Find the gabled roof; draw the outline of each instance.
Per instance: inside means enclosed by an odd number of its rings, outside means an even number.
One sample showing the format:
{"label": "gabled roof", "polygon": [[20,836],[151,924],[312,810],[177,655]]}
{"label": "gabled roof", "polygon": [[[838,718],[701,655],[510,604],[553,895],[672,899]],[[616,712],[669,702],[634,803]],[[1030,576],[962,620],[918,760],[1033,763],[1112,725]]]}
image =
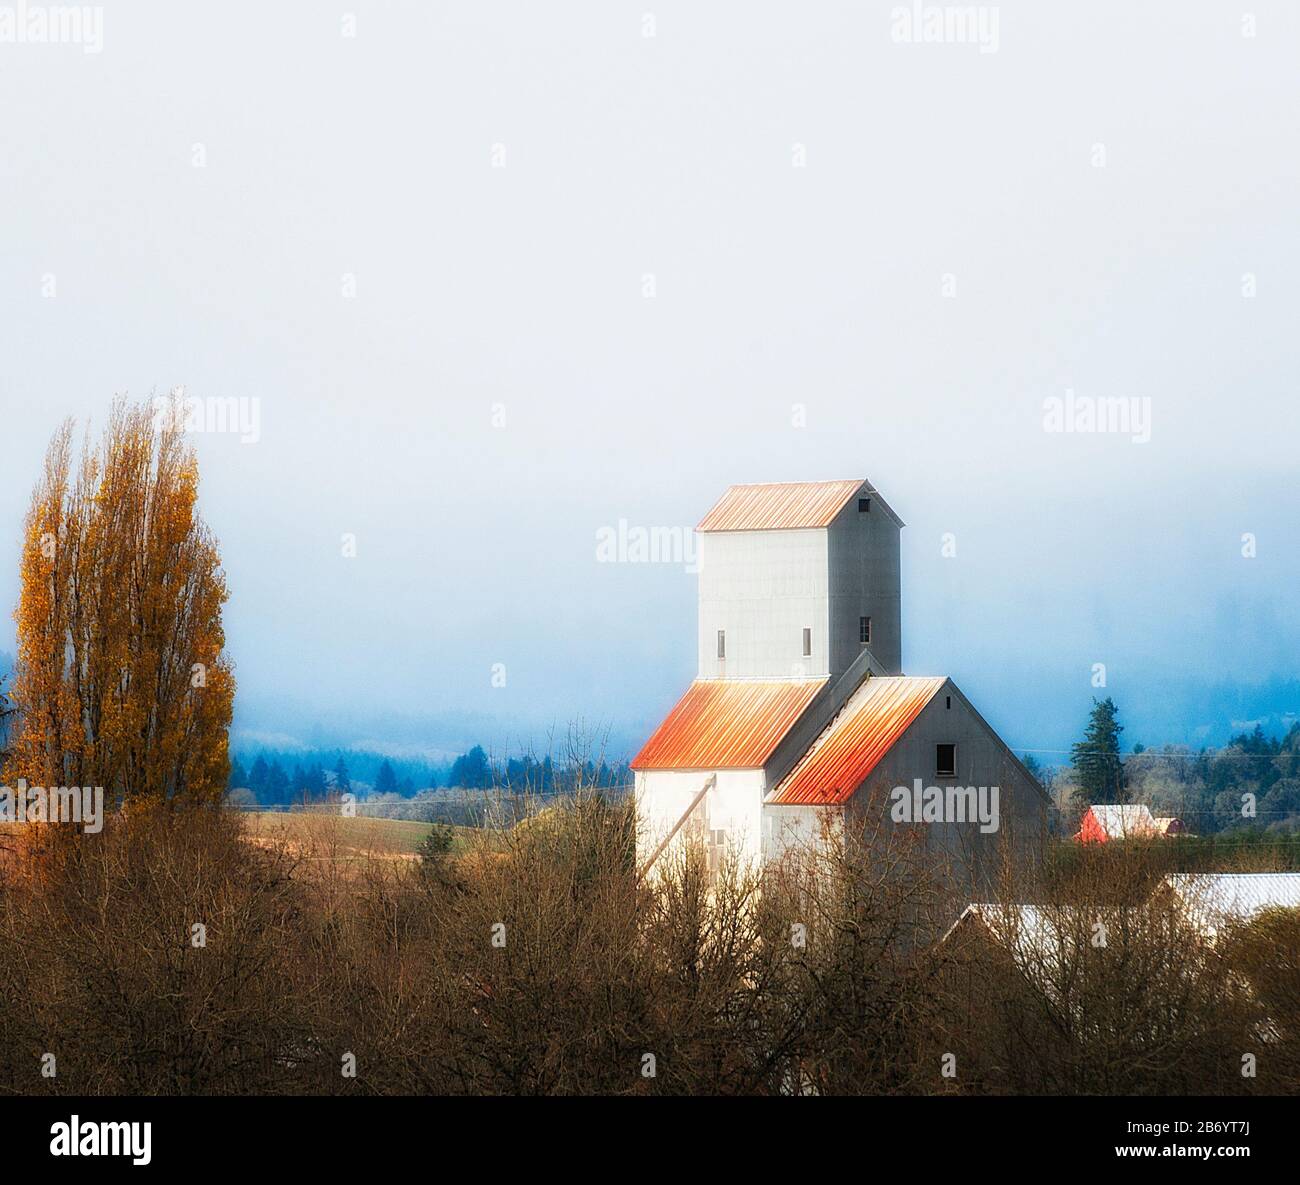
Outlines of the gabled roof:
{"label": "gabled roof", "polygon": [[[1080,910],[1072,906],[1019,904],[970,903],[944,936],[945,942],[966,923],[973,920],[982,923],[990,934],[1021,958],[1056,963],[1080,935]],[[1086,938],[1090,933],[1085,923],[1081,935]]]}
{"label": "gabled roof", "polygon": [[696,680],[631,762],[632,769],[759,769],[829,680],[823,679],[774,680],[756,679]]}
{"label": "gabled roof", "polygon": [[770,805],[833,805],[847,801],[945,683],[945,677],[928,678],[893,676],[869,678],[863,682],[791,771],[765,800]]}
{"label": "gabled roof", "polygon": [[866,483],[861,479],[854,480],[790,483],[771,483],[731,486],[695,528],[702,532],[820,528],[826,527]]}
{"label": "gabled roof", "polygon": [[1211,931],[1224,922],[1247,921],[1266,908],[1300,908],[1300,872],[1284,873],[1213,873],[1197,874],[1179,873],[1167,875],[1163,883],[1178,896],[1185,907]]}
{"label": "gabled roof", "polygon": [[1156,835],[1161,830],[1150,810],[1145,804],[1093,804],[1089,810],[1101,830],[1111,839]]}

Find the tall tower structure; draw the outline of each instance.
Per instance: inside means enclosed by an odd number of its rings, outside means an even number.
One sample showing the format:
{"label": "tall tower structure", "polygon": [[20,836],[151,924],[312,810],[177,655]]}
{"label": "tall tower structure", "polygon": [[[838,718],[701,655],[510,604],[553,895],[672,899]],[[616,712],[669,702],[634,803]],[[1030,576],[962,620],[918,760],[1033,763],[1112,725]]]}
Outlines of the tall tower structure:
{"label": "tall tower structure", "polygon": [[867,649],[884,674],[901,673],[900,519],[867,480],[731,486],[697,527],[699,568],[699,679],[741,679],[838,678]]}

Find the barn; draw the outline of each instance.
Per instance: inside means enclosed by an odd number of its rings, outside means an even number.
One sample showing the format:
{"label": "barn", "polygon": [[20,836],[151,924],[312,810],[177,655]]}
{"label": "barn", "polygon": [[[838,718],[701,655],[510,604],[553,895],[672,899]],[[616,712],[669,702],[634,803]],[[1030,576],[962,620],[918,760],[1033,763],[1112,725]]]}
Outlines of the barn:
{"label": "barn", "polygon": [[638,862],[648,872],[671,844],[693,837],[707,846],[715,867],[725,850],[758,864],[775,861],[794,846],[817,841],[827,823],[846,825],[869,803],[899,823],[928,827],[936,845],[963,850],[972,872],[989,871],[1007,834],[1037,844],[1050,806],[1043,790],[949,677],[904,675],[901,666],[900,518],[869,481],[857,480],[746,485],[730,487],[697,527],[699,595],[697,676],[632,761],[638,814]]}
{"label": "barn", "polygon": [[1144,804],[1093,804],[1085,812],[1080,821],[1080,827],[1073,837],[1080,843],[1104,843],[1119,839],[1164,837],[1187,834],[1182,819],[1170,816],[1154,816],[1149,807]]}

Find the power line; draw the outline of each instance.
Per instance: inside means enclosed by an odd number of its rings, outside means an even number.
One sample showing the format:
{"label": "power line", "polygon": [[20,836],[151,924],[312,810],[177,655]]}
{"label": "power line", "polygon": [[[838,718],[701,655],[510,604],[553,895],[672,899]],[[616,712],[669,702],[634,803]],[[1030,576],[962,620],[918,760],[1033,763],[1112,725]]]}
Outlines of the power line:
{"label": "power line", "polygon": [[[1272,759],[1293,751],[1281,750],[1277,753],[1257,754],[1236,750],[1229,746],[1221,748],[1209,748],[1196,752],[1184,753],[1170,752],[1154,749],[1145,749],[1139,753],[1120,753],[1115,755],[1124,760],[1147,756],[1165,759],[1199,760],[1203,758],[1210,759],[1222,756],[1230,756],[1236,758],[1256,759],[1263,758]],[[1010,744],[1007,746],[1017,753],[1027,753],[1065,755],[1071,755],[1074,749],[1029,748]]]}

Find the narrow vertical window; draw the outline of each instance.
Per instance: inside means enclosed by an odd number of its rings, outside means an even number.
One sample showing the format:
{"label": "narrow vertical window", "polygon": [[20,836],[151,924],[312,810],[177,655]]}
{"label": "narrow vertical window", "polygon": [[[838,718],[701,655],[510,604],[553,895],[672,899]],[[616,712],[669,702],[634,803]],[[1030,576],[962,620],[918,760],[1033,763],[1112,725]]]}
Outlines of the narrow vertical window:
{"label": "narrow vertical window", "polygon": [[956,777],[956,744],[937,744],[936,749],[936,776],[941,777]]}
{"label": "narrow vertical window", "polygon": [[810,657],[812,653],[811,632],[811,628],[804,628],[802,632],[802,654],[806,657]]}
{"label": "narrow vertical window", "polygon": [[871,620],[870,616],[860,616],[860,644],[866,645],[871,643]]}
{"label": "narrow vertical window", "polygon": [[716,873],[722,868],[725,858],[728,841],[728,832],[724,829],[711,829],[708,833],[708,869],[710,873]]}
{"label": "narrow vertical window", "polygon": [[717,658],[721,660],[726,658],[725,645],[725,630],[717,630]]}

